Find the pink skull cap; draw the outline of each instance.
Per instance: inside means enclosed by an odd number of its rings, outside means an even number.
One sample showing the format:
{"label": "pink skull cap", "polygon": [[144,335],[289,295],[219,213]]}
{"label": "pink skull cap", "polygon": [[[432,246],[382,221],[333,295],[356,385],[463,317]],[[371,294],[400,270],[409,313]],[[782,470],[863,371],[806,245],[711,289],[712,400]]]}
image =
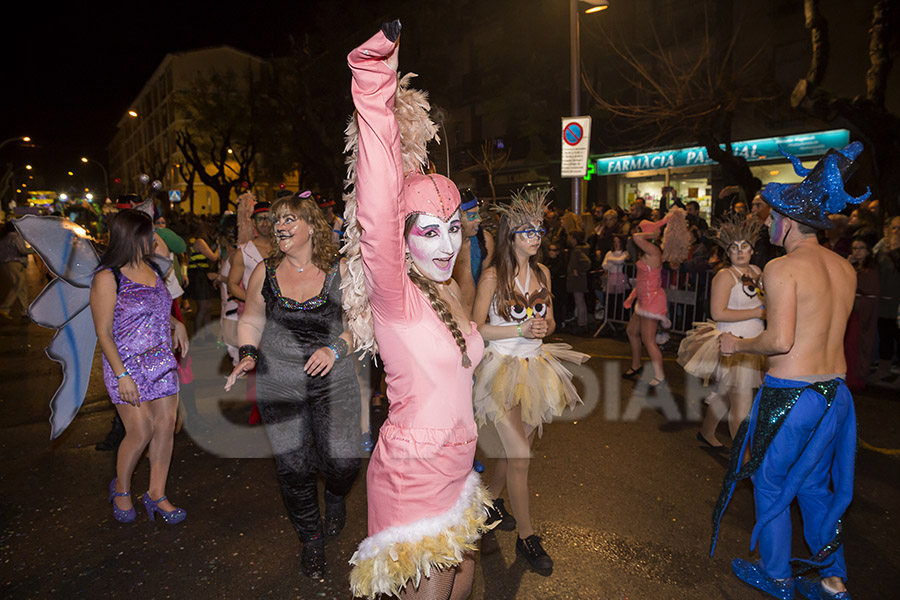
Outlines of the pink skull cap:
{"label": "pink skull cap", "polygon": [[406,216],[413,214],[425,214],[439,218],[444,221],[448,221],[458,209],[461,201],[458,189],[450,179],[438,174],[429,174],[413,173],[406,177],[403,186],[403,200]]}

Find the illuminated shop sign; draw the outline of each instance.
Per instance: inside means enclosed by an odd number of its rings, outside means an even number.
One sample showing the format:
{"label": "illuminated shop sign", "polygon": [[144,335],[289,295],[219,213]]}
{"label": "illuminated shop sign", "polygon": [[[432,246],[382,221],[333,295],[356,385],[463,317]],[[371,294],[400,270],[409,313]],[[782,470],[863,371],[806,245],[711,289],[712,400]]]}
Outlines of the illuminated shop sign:
{"label": "illuminated shop sign", "polygon": [[[831,148],[842,148],[849,143],[849,130],[840,129],[782,137],[775,137],[744,141],[733,143],[732,148],[735,155],[740,156],[751,162],[784,158],[779,150],[779,146],[787,152],[796,156],[808,156],[821,155]],[[607,175],[646,170],[709,165],[716,162],[708,157],[705,147],[697,146],[657,152],[607,157],[594,160],[595,173],[599,175]]]}

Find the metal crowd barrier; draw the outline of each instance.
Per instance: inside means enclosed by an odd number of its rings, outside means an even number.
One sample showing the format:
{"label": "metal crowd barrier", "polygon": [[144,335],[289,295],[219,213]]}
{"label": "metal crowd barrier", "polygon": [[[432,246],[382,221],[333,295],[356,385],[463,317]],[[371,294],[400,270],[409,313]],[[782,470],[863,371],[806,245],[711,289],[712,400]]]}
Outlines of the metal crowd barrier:
{"label": "metal crowd barrier", "polygon": [[[679,272],[663,267],[662,276],[662,284],[668,300],[668,316],[673,325],[666,331],[683,335],[693,327],[693,323],[706,320],[709,314],[708,310],[710,285],[714,272],[710,271],[698,272]],[[624,307],[624,302],[634,287],[636,272],[636,264],[627,262],[624,266],[625,286],[622,293],[613,293],[608,289],[606,273],[603,273],[604,314],[601,323],[593,335],[596,338],[606,327],[616,331],[627,324],[633,311]]]}

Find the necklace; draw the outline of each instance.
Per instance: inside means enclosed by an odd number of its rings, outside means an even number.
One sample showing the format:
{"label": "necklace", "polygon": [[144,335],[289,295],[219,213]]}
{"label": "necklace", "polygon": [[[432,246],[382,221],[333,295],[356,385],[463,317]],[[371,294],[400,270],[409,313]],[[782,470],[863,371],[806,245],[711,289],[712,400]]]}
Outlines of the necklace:
{"label": "necklace", "polygon": [[301,267],[297,267],[297,266],[291,263],[290,259],[286,260],[291,266],[295,268],[298,273],[303,273],[305,269],[306,269],[311,265],[313,261],[311,260]]}

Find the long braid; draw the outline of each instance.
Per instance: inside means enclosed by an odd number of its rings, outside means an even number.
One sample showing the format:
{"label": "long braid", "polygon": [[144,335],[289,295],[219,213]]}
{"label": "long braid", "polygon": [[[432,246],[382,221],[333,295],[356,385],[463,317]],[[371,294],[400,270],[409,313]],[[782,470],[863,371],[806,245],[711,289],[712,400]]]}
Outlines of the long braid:
{"label": "long braid", "polygon": [[422,276],[412,268],[409,272],[410,278],[422,291],[430,302],[433,309],[452,334],[459,348],[462,355],[462,363],[463,367],[467,368],[471,367],[471,361],[467,354],[467,344],[465,338],[456,321],[447,303],[440,296],[434,281]]}

